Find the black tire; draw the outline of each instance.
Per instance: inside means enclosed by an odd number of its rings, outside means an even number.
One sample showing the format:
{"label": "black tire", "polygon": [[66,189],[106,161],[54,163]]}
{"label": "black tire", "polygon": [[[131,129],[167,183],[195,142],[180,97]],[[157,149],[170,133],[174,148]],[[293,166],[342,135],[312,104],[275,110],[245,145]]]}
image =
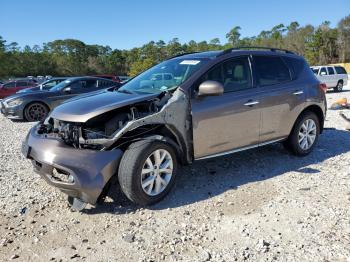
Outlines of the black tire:
{"label": "black tire", "polygon": [[29,122],[40,121],[44,119],[45,119],[49,112],[49,111],[48,107],[44,104],[39,102],[35,102],[26,106],[24,110],[24,115],[25,119]]}
{"label": "black tire", "polygon": [[[317,143],[319,137],[320,131],[320,122],[316,114],[310,111],[306,111],[300,115],[296,121],[290,134],[288,138],[284,143],[285,148],[291,152],[293,154],[297,156],[305,156],[309,154],[313,149]],[[308,119],[313,120],[316,126],[315,138],[312,144],[309,148],[305,149],[302,148],[299,142],[299,133],[304,122],[305,123]]]}
{"label": "black tire", "polygon": [[343,89],[343,81],[338,81],[337,85],[334,89],[335,92],[341,92]]}
{"label": "black tire", "polygon": [[[121,189],[128,199],[137,204],[143,206],[153,205],[163,199],[169,192],[174,185],[177,171],[177,160],[175,151],[172,146],[164,142],[156,140],[148,141],[148,139],[132,143],[124,153],[119,166],[118,174],[118,178]],[[141,173],[146,161],[150,155],[158,149],[165,150],[170,154],[173,162],[173,171],[170,180],[164,190],[157,195],[152,196],[147,194],[142,187],[141,180]]]}

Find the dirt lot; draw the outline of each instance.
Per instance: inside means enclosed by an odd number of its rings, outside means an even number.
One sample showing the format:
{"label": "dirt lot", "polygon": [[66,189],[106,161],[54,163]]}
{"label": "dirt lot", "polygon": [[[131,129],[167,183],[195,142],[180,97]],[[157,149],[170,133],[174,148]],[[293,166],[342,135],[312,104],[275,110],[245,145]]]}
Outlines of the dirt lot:
{"label": "dirt lot", "polygon": [[[94,207],[90,206],[82,213],[70,211],[66,203],[66,196],[49,186],[32,171],[31,163],[23,158],[20,152],[21,143],[32,124],[28,123],[14,123],[0,116],[0,261],[14,260],[19,261],[65,261],[69,260],[104,261],[236,261],[246,260],[251,261],[350,261],[350,132],[345,130],[345,123],[338,115],[339,111],[329,111],[324,132],[315,151],[305,158],[297,158],[287,153],[280,144],[273,145],[207,161],[201,161],[182,169],[175,188],[165,200],[149,209],[139,209],[125,199],[115,184],[105,204]],[[338,97],[350,97],[350,87],[340,94],[329,92],[327,96],[329,105]]]}

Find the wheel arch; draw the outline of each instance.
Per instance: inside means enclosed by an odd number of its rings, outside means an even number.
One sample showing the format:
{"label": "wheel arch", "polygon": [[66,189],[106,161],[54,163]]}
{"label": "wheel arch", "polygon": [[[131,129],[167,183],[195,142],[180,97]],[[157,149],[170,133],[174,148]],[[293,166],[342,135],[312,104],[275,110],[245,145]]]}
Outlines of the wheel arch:
{"label": "wheel arch", "polygon": [[167,143],[174,147],[176,153],[179,161],[182,164],[190,163],[189,162],[186,157],[186,144],[183,137],[181,135],[175,128],[169,125],[165,124],[158,124],[156,125],[150,125],[150,132],[142,133],[133,137],[133,139],[130,139],[124,142],[120,142],[125,138],[129,137],[129,135],[134,133],[138,131],[139,129],[147,127],[148,125],[138,127],[138,128],[129,131],[124,134],[112,148],[120,148],[124,151],[128,146],[136,141],[144,139],[159,140]]}
{"label": "wheel arch", "polygon": [[[315,113],[319,120],[320,126],[320,133],[322,133],[324,128],[324,120],[325,122],[323,111],[320,106],[316,105],[310,105],[304,109],[298,116],[297,119],[304,113],[308,111]],[[293,126],[294,128],[294,125]]]}

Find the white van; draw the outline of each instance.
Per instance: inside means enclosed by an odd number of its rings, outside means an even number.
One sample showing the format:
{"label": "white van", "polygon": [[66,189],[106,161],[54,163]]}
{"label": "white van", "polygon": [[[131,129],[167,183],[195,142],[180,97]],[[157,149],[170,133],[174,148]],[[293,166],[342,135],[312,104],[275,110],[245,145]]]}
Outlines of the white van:
{"label": "white van", "polygon": [[320,81],[326,84],[327,88],[332,88],[337,92],[341,92],[344,86],[348,85],[347,84],[348,79],[348,75],[344,67],[338,66],[312,66],[311,68],[314,73]]}

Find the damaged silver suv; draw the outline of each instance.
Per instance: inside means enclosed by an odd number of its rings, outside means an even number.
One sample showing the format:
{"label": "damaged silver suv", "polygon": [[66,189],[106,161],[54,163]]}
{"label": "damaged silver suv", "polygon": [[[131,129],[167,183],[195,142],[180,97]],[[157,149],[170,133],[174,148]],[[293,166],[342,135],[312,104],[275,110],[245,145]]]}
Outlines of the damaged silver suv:
{"label": "damaged silver suv", "polygon": [[326,110],[325,88],[316,78],[303,58],[287,50],[260,48],[249,48],[186,54],[172,58],[153,67],[129,81],[118,90],[111,90],[67,102],[58,107],[42,122],[32,128],[23,144],[22,153],[32,161],[35,169],[48,183],[58,188],[69,196],[68,199],[75,209],[83,209],[86,203],[96,204],[113,175],[117,175],[123,193],[133,202],[140,205],[148,205],[158,202],[167,195],[174,184],[179,164],[188,164],[194,161],[223,155],[281,141],[295,155],[304,156],[312,151],[323,128]]}

